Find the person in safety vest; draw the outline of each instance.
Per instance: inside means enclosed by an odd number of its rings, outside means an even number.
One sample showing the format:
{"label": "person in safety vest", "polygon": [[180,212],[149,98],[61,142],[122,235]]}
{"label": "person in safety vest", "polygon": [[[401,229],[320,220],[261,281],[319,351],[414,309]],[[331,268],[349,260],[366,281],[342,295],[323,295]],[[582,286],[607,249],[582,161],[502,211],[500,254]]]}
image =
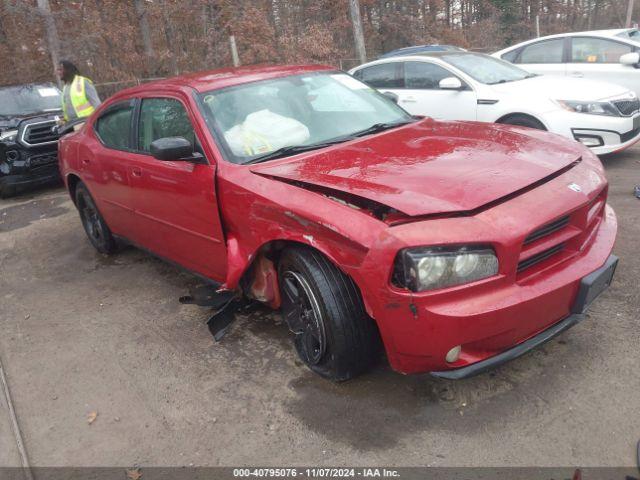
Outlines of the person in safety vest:
{"label": "person in safety vest", "polygon": [[91,80],[85,77],[81,76],[76,66],[68,60],[62,60],[59,65],[57,70],[57,74],[64,83],[62,99],[62,106],[65,123],[80,118],[88,117],[101,103],[97,92]]}

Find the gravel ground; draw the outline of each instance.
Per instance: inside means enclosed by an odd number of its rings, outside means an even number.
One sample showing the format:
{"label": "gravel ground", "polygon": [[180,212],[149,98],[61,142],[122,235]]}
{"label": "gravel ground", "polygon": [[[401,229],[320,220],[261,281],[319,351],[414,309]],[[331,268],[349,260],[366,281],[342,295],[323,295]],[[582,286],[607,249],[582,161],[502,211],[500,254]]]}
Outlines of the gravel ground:
{"label": "gravel ground", "polygon": [[[613,285],[593,306],[588,319],[543,347],[491,373],[458,383],[424,376],[402,376],[383,366],[350,383],[334,385],[310,373],[297,359],[279,317],[264,310],[242,316],[222,342],[215,344],[206,326],[207,310],[176,301],[197,279],[133,248],[108,258],[97,254],[87,242],[72,204],[62,189],[52,189],[0,202],[0,351],[31,463],[38,466],[185,465],[251,465],[540,466],[634,466],[636,443],[640,437],[640,366],[639,291],[640,201],[632,196],[633,186],[640,183],[640,148],[604,159],[611,184],[610,199],[619,216],[619,235],[615,253],[622,259]],[[7,407],[0,395],[0,466],[21,465],[10,427]]]}

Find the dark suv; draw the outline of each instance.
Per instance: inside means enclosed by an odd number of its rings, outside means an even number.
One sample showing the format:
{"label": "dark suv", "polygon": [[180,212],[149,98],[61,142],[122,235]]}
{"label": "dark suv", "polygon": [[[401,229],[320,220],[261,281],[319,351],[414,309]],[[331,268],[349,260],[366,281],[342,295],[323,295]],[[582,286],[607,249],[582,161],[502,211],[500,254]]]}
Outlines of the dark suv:
{"label": "dark suv", "polygon": [[54,84],[45,83],[0,87],[0,198],[9,197],[29,187],[51,183],[59,181],[59,174],[57,162],[57,144],[59,135],[56,128],[57,120],[61,115],[61,95],[59,90]]}

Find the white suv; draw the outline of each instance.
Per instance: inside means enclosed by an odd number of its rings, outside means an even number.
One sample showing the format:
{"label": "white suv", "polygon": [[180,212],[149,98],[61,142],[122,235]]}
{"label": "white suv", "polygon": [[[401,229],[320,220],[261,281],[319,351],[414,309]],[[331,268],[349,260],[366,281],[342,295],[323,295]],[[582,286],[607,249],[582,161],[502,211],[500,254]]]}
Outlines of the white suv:
{"label": "white suv", "polygon": [[579,141],[590,148],[598,155],[619,151],[640,140],[640,101],[634,92],[615,84],[530,73],[502,60],[487,55],[464,52],[435,52],[387,58],[361,65],[349,71],[352,75],[393,98],[409,113],[445,120],[465,120],[502,123],[547,130]]}
{"label": "white suv", "polygon": [[553,74],[606,81],[619,84],[634,91],[640,97],[640,32],[636,29],[618,29],[569,33],[554,35],[533,39],[499,51],[492,55],[518,65],[528,71],[541,74]]}

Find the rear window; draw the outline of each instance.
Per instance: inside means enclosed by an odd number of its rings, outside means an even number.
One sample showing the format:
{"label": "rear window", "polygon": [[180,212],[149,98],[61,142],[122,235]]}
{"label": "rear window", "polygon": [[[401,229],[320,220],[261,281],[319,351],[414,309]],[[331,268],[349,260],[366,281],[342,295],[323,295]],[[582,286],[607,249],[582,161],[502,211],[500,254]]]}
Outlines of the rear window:
{"label": "rear window", "polygon": [[119,150],[127,150],[131,149],[130,142],[131,123],[133,112],[133,106],[129,101],[125,104],[117,105],[109,109],[98,118],[95,127],[96,132],[99,138],[106,147]]}
{"label": "rear window", "polygon": [[530,64],[545,64],[562,63],[563,59],[564,39],[554,39],[540,42],[524,47],[517,63]]}
{"label": "rear window", "polygon": [[357,78],[375,88],[402,88],[401,80],[397,74],[397,69],[398,63],[385,63],[364,68],[357,72]]}

